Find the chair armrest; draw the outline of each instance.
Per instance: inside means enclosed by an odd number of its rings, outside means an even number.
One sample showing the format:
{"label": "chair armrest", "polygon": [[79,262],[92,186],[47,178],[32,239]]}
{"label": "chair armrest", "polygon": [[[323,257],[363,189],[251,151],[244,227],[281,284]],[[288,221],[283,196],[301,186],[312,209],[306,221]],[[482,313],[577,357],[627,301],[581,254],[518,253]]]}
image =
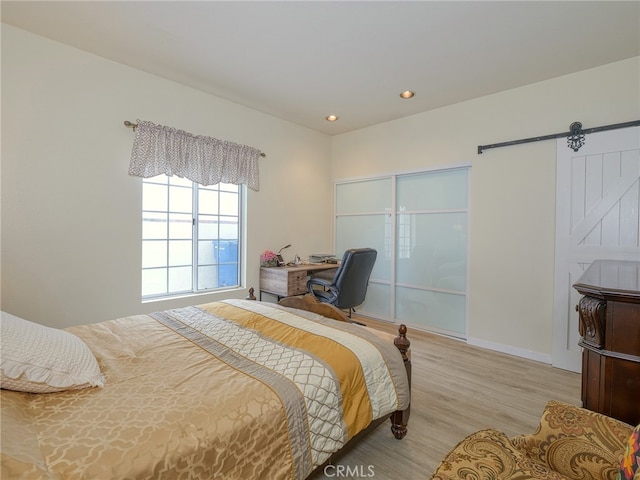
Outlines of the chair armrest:
{"label": "chair armrest", "polygon": [[318,285],[329,289],[331,286],[331,282],[321,278],[317,278],[311,277],[307,282],[307,290],[312,294],[311,289],[313,285]]}
{"label": "chair armrest", "polygon": [[546,406],[536,432],[530,435],[521,435],[511,439],[512,444],[526,456],[544,464],[564,476],[575,478],[577,472],[582,472],[579,478],[615,478],[626,443],[633,429],[631,426],[607,416],[572,405],[556,401],[549,401]]}
{"label": "chair armrest", "polygon": [[[320,301],[324,303],[328,303],[333,304],[337,300],[338,296],[338,291],[333,285],[332,287],[332,282],[319,278],[310,278],[307,283],[307,289],[308,293],[312,294]],[[315,289],[312,287],[315,285],[323,286],[323,290]]]}

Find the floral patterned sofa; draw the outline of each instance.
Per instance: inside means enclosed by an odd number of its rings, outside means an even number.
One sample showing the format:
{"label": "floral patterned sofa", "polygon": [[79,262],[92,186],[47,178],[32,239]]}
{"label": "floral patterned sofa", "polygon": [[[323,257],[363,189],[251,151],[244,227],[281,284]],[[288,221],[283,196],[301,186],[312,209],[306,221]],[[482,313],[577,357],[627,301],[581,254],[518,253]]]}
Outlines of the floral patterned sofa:
{"label": "floral patterned sofa", "polygon": [[640,435],[640,425],[635,428],[617,420],[582,408],[556,401],[549,401],[546,406],[539,426],[535,433],[508,438],[500,431],[490,429],[477,432],[464,439],[445,457],[432,476],[432,480],[465,479],[473,480],[488,479],[545,479],[552,480],[569,479],[592,480],[640,480],[640,470],[638,464],[640,457],[639,439]]}

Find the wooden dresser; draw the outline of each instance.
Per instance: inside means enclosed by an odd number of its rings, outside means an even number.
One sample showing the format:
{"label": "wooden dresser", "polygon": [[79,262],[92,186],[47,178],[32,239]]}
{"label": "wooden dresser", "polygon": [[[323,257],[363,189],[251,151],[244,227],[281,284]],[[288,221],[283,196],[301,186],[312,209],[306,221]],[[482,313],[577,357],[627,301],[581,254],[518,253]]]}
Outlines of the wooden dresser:
{"label": "wooden dresser", "polygon": [[573,286],[583,296],[576,307],[579,314],[579,330],[581,337],[579,344],[583,348],[582,369],[582,401],[585,408],[616,418],[632,425],[640,424],[640,262],[626,261],[598,260],[593,262]]}

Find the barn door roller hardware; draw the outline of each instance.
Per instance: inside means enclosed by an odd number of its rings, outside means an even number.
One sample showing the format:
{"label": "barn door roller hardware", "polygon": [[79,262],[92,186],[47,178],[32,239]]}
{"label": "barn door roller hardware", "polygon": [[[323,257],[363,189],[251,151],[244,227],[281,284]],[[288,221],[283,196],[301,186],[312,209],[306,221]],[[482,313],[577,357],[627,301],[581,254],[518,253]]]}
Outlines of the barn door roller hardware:
{"label": "barn door roller hardware", "polygon": [[585,135],[592,133],[636,126],[640,126],[640,120],[627,122],[610,125],[591,128],[583,130],[581,122],[573,122],[570,126],[569,132],[566,132],[511,141],[487,145],[477,146],[477,153],[482,154],[484,150],[520,144],[560,138],[566,137],[568,146],[576,152],[585,144]]}

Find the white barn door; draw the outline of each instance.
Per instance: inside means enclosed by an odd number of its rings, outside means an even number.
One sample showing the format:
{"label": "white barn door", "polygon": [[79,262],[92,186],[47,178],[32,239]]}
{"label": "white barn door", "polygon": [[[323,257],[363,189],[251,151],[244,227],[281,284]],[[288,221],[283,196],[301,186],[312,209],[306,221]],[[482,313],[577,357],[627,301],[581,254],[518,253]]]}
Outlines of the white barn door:
{"label": "white barn door", "polygon": [[591,263],[597,259],[640,260],[640,128],[634,127],[587,135],[584,146],[577,153],[567,147],[566,139],[558,139],[557,144],[555,285],[552,364],[557,367],[577,372],[581,372],[581,350],[579,346],[578,317],[575,307],[579,300],[579,295],[572,286]]}

